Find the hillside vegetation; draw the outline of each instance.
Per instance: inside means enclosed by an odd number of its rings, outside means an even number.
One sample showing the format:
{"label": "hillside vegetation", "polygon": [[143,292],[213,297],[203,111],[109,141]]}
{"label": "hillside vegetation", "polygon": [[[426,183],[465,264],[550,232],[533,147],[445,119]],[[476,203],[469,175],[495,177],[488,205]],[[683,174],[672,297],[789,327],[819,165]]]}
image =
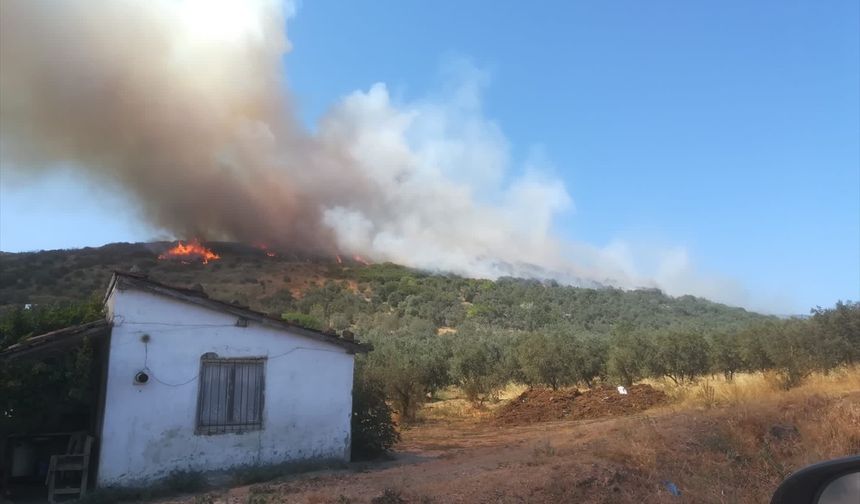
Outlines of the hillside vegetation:
{"label": "hillside vegetation", "polygon": [[[192,502],[281,502],[430,502],[428,495],[438,495],[441,502],[465,496],[465,501],[596,502],[662,502],[676,498],[668,488],[678,488],[698,502],[762,502],[787,473],[815,460],[857,452],[858,405],[856,391],[860,353],[860,303],[841,302],[803,318],[778,319],[688,296],[673,298],[655,290],[583,289],[524,279],[477,280],[418,271],[391,264],[368,265],[359,259],[298,257],[235,244],[209,244],[221,257],[206,264],[157,259],[169,243],[111,245],[88,249],[0,255],[0,349],[34,334],[101,317],[101,298],[112,270],[135,268],[168,285],[200,285],[213,297],[239,302],[311,327],[351,330],[374,345],[374,352],[357,357],[352,420],[354,454],[371,455],[390,450],[397,442],[426,460],[417,467],[396,456],[390,468],[380,463],[373,471],[291,479],[194,496]],[[0,365],[0,432],[40,432],[89,410],[96,398],[92,347],[88,343],[50,362]],[[284,477],[282,468],[253,468],[232,475],[238,485]],[[117,495],[95,493],[90,502],[119,502]],[[392,418],[413,426],[399,432]],[[628,385],[628,395],[617,394],[618,384]],[[131,494],[127,497],[138,502],[148,494]]]}
{"label": "hillside vegetation", "polygon": [[210,296],[231,301],[235,300],[267,312],[299,311],[312,315],[320,324],[338,326],[353,323],[360,314],[383,313],[417,317],[428,321],[438,328],[455,327],[469,320],[511,329],[533,330],[554,323],[565,323],[584,329],[605,333],[618,323],[629,323],[636,327],[657,328],[691,324],[703,328],[733,328],[764,319],[761,315],[690,296],[674,298],[655,290],[588,289],[562,286],[555,283],[506,278],[495,282],[422,272],[391,264],[368,265],[348,258],[299,256],[295,254],[268,255],[265,249],[230,243],[208,243],[222,258],[207,264],[158,259],[158,255],[170,246],[170,242],[134,243],[118,243],[92,248],[16,253],[0,253],[0,307],[27,304],[50,304],[80,301],[103,294],[112,271],[136,268],[162,282],[177,285],[201,284]]}
{"label": "hillside vegetation", "polygon": [[0,255],[0,347],[25,337],[93,316],[112,270],[136,268],[165,283],[185,286],[200,284],[211,297],[240,302],[306,326],[354,331],[376,349],[357,361],[359,387],[381,392],[406,422],[412,420],[427,398],[448,386],[457,385],[476,405],[497,398],[499,390],[511,382],[556,389],[567,386],[628,385],[650,378],[667,379],[679,384],[695,382],[699,377],[718,372],[730,381],[739,372],[772,371],[784,389],[799,385],[810,373],[860,361],[860,303],[840,303],[829,309],[814,309],[811,318],[782,320],[688,296],[673,298],[657,290],[586,289],[524,279],[479,280],[418,271],[391,264],[367,265],[358,258],[310,257],[273,253],[264,249],[228,243],[207,244],[222,257],[207,264],[157,259],[170,243],[114,244],[98,248]]}

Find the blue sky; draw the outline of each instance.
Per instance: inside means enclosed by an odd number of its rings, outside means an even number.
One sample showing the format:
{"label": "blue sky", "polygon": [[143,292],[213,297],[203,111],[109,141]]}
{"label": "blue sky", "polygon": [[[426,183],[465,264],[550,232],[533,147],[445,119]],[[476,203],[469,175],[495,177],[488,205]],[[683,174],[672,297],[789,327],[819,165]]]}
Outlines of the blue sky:
{"label": "blue sky", "polygon": [[[303,119],[310,125],[345,94],[385,81],[394,99],[411,100],[436,93],[444,83],[439,71],[447,61],[466,58],[490,76],[483,94],[483,113],[503,129],[514,160],[523,161],[537,148],[545,154],[572,196],[575,208],[555,223],[560,234],[600,246],[621,239],[647,247],[685,247],[700,272],[739,281],[753,296],[780,298],[786,310],[800,312],[841,299],[860,299],[860,8],[856,1],[616,2],[348,2],[323,0],[303,3],[287,29],[294,49],[286,58],[288,81]],[[22,183],[4,169],[0,183],[0,249],[10,251],[71,247],[148,239],[164,234],[138,221],[121,196],[79,180],[71,172]]]}

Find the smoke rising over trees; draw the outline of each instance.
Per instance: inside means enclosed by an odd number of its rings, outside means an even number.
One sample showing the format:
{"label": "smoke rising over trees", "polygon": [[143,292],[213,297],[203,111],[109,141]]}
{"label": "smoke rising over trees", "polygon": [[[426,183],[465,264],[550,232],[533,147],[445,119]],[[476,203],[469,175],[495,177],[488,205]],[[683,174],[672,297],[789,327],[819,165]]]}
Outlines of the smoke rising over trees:
{"label": "smoke rising over trees", "polygon": [[745,290],[734,282],[698,275],[683,248],[661,251],[654,267],[646,271],[637,265],[635,249],[622,241],[599,247],[558,236],[553,229],[559,217],[572,209],[574,202],[564,182],[548,174],[540,155],[515,161],[500,126],[482,112],[481,94],[490,76],[465,61],[450,62],[447,72],[454,81],[438,99],[394,100],[382,82],[347,95],[328,109],[312,132],[296,118],[294,100],[288,89],[283,59],[292,49],[285,30],[296,6],[273,0],[157,0],[141,2],[7,0],[0,5],[0,159],[6,171],[36,177],[58,168],[70,168],[108,190],[121,190],[147,222],[180,238],[220,239],[332,254],[341,251],[415,267],[485,278],[512,276],[551,278],[576,285],[606,284],[624,288],[653,286],[675,295],[690,293],[736,304],[748,304]]}

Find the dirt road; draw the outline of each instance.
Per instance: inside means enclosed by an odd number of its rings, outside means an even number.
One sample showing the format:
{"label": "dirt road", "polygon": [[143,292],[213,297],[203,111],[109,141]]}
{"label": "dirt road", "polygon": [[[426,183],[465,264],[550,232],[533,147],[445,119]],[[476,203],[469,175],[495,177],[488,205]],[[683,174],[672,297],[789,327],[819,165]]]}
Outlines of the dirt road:
{"label": "dirt road", "polygon": [[[670,407],[619,418],[551,422],[522,426],[503,426],[487,421],[434,422],[406,430],[395,458],[387,462],[355,463],[344,469],[319,471],[281,478],[276,481],[165,501],[173,503],[368,503],[571,503],[765,502],[771,490],[787,473],[811,461],[860,448],[860,428],[854,429],[854,434],[843,432],[845,427],[860,426],[860,392],[839,397],[800,396],[720,409],[673,411]],[[842,425],[838,432],[821,432],[822,423]],[[670,491],[670,482],[680,493]]]}

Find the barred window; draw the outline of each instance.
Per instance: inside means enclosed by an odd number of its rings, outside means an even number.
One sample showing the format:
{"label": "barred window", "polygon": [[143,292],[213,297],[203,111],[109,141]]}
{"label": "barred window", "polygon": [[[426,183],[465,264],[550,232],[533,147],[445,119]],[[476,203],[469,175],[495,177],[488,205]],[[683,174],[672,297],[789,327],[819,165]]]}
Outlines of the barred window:
{"label": "barred window", "polygon": [[262,429],[262,416],[264,400],[264,380],[265,358],[221,358],[204,356],[201,360],[198,400],[197,425],[196,433],[203,434],[235,433]]}

